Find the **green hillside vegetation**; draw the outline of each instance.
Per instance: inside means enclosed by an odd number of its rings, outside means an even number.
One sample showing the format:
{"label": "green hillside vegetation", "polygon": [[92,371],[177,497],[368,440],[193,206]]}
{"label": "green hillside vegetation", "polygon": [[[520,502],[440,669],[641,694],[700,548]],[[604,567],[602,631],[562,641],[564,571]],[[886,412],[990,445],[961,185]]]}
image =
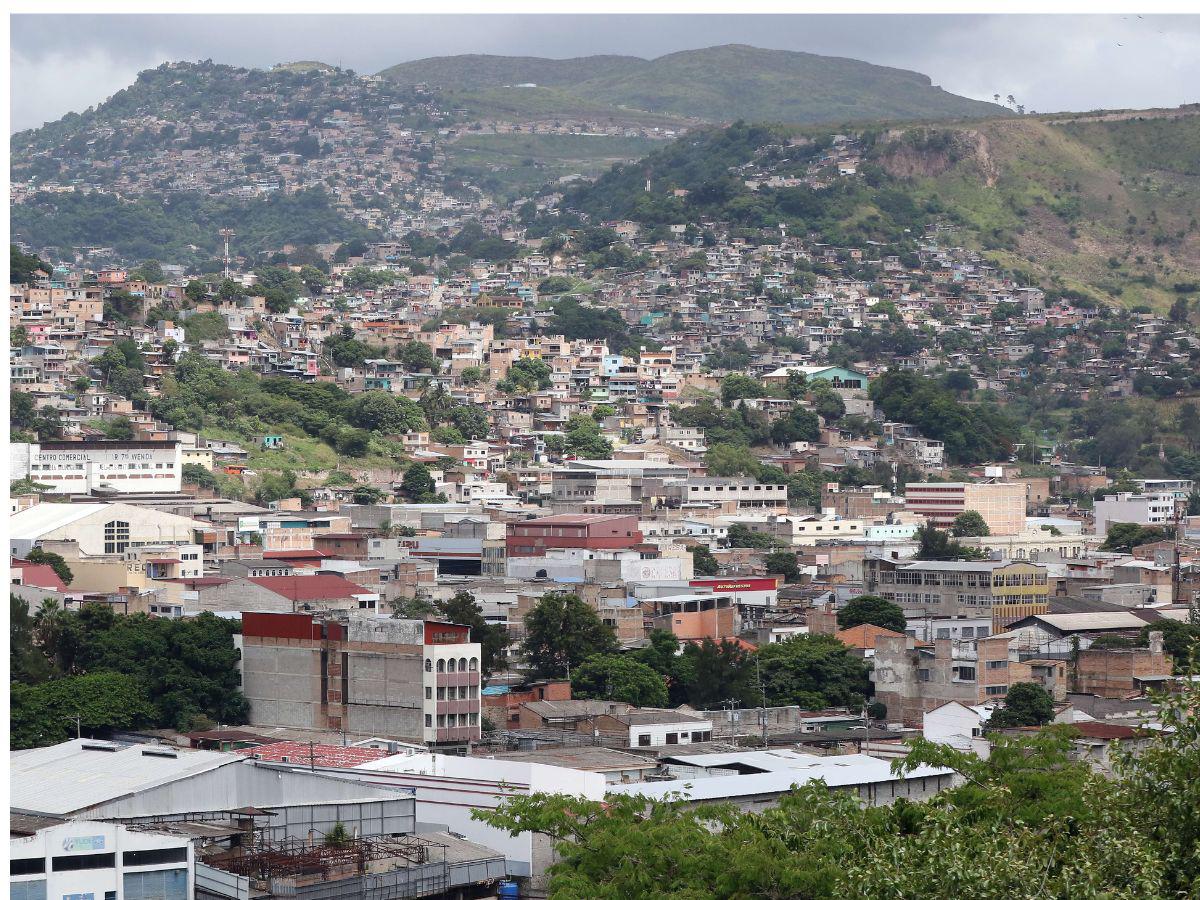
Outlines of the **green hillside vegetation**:
{"label": "green hillside vegetation", "polygon": [[135,259],[153,258],[192,261],[212,258],[219,250],[218,228],[231,227],[237,231],[239,251],[250,253],[276,249],[286,243],[307,244],[374,238],[374,233],[360,224],[352,222],[333,208],[325,191],[314,189],[291,195],[277,195],[253,201],[208,197],[198,193],[176,193],[167,198],[150,194],[128,201],[106,193],[43,193],[28,202],[10,207],[12,232],[37,246],[65,247],[102,241],[122,256]]}
{"label": "green hillside vegetation", "polygon": [[508,134],[477,133],[464,136],[447,147],[450,172],[456,177],[471,181],[484,189],[503,196],[515,197],[532,193],[546,183],[569,174],[596,175],[615,163],[636,159],[661,146],[662,142],[647,138],[603,135],[535,134],[522,133]]}
{"label": "green hillside vegetation", "polygon": [[[1000,106],[957,96],[934,86],[925,75],[847,59],[737,45],[727,45],[670,54],[653,60],[604,56],[562,60],[485,56],[435,58],[400,64],[380,73],[402,85],[424,83],[448,91],[489,92],[452,103],[491,115],[530,114],[529,102],[536,100],[543,115],[595,115],[605,106],[620,116],[635,111],[713,121],[729,121],[740,118],[801,123],[888,119],[938,119],[992,116],[1004,113]],[[495,88],[531,83],[539,87],[510,90],[498,96]],[[518,103],[517,109],[503,107],[505,100]]]}
{"label": "green hillside vegetation", "polygon": [[[982,251],[1001,267],[1052,288],[1079,291],[1104,302],[1166,309],[1200,269],[1199,178],[1200,115],[1074,123],[1059,125],[1034,117],[1010,117],[971,123],[857,131],[863,153],[860,178],[834,178],[830,187],[748,188],[739,169],[787,175],[801,174],[832,138],[813,129],[736,123],[726,129],[698,129],[637,163],[616,166],[596,181],[568,192],[564,205],[598,219],[629,218],[655,225],[715,218],[750,232],[783,223],[815,233],[837,245],[872,240],[892,245],[892,252],[903,251],[926,225],[936,221],[960,225],[954,239]],[[690,191],[685,199],[672,196],[676,187]]]}

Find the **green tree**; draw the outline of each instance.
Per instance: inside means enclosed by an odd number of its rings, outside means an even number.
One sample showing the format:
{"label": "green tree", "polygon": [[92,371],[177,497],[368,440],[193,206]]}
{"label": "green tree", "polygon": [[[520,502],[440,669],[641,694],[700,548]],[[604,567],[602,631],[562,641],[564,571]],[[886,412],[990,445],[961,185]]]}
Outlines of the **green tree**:
{"label": "green tree", "polygon": [[473,594],[467,591],[458,591],[448,600],[436,602],[437,611],[446,619],[456,624],[469,626],[471,630],[471,640],[481,645],[481,668],[485,679],[498,669],[510,640],[505,626],[501,624],[491,624],[486,621],[481,608]]}
{"label": "green tree", "polygon": [[793,408],[788,414],[775,422],[771,427],[770,435],[772,441],[778,444],[787,444],[799,441],[814,442],[820,437],[820,423],[816,414],[810,410],[798,406]]}
{"label": "green tree", "polygon": [[383,491],[377,488],[365,485],[356,486],[352,494],[352,503],[360,505],[374,505],[380,503],[383,499],[385,495]]}
{"label": "green tree", "polygon": [[444,501],[436,490],[436,486],[428,467],[421,463],[413,463],[406,469],[401,486],[402,490],[412,503],[435,503]]}
{"label": "green tree", "polygon": [[465,386],[475,386],[485,381],[486,377],[485,371],[481,367],[472,366],[463,369],[460,375],[460,379]]}
{"label": "green tree", "polygon": [[351,424],[367,430],[390,434],[400,434],[423,430],[426,424],[419,406],[407,397],[397,397],[385,392],[372,390],[358,395],[349,403],[347,410],[347,418]]}
{"label": "green tree", "polygon": [[987,723],[988,729],[996,729],[1046,725],[1051,722],[1054,716],[1054,705],[1052,696],[1039,684],[1027,682],[1018,682],[1009,687],[1003,707],[993,711]]}
{"label": "green tree", "polygon": [[70,585],[73,580],[73,574],[63,557],[59,553],[45,551],[40,547],[35,547],[26,553],[26,560],[32,563],[49,565],[66,585]]}
{"label": "green tree", "polygon": [[1135,523],[1126,523],[1114,522],[1108,524],[1106,538],[1100,549],[1105,551],[1126,552],[1131,552],[1134,547],[1163,540],[1168,536],[1163,528],[1156,526],[1145,526]]}
{"label": "green tree", "polygon": [[14,594],[10,594],[10,681],[30,685],[47,681],[55,671],[43,650],[34,644],[36,621],[29,611],[28,602]]}
{"label": "green tree", "polygon": [[10,284],[25,284],[33,281],[35,272],[40,271],[50,274],[53,268],[35,255],[23,253],[16,245],[10,244]]}
{"label": "green tree", "polygon": [[156,718],[155,709],[150,701],[146,683],[137,676],[112,672],[99,672],[49,681],[35,685],[15,684],[11,686],[10,741],[13,750],[58,743],[75,736],[74,716],[79,716],[80,730],[89,733],[98,729],[135,727],[154,724]]}
{"label": "green tree", "polygon": [[200,464],[194,463],[185,463],[182,467],[182,479],[184,483],[195,484],[203,488],[216,490],[218,484],[216,476],[211,470]]}
{"label": "green tree", "polygon": [[870,624],[902,634],[906,631],[906,619],[901,607],[876,595],[861,595],[850,600],[837,614],[839,628],[845,629],[862,624]]}
{"label": "green tree", "polygon": [[571,672],[572,695],[579,699],[598,699],[628,703],[634,706],[663,708],[668,701],[668,692],[663,676],[647,665],[625,656],[605,655],[596,654],[587,658]]}
{"label": "green tree", "polygon": [[441,365],[429,345],[418,341],[414,341],[406,344],[397,351],[397,359],[404,365],[405,369],[411,372],[428,371],[435,373],[440,372]]}
{"label": "green tree", "polygon": [[599,424],[589,416],[577,415],[570,418],[565,427],[566,447],[568,451],[585,459],[608,459],[612,457],[612,444],[602,435]]}
{"label": "green tree", "polygon": [[728,640],[716,641],[706,638],[701,641],[686,643],[676,668],[676,678],[684,690],[686,702],[697,708],[713,708],[733,698],[745,707],[761,703],[761,693],[754,684],[754,670],[749,653],[736,643]]}
{"label": "green tree", "polygon": [[776,539],[768,533],[753,531],[747,526],[742,523],[736,523],[728,527],[727,536],[728,547],[735,548],[768,549],[776,545]]}
{"label": "green tree", "polygon": [[575,594],[561,591],[551,591],[542,596],[525,618],[526,636],[522,645],[522,652],[529,665],[544,678],[562,678],[568,674],[568,670],[577,668],[587,658],[595,654],[611,654],[617,651],[617,641],[612,629],[601,621],[595,610]]}
{"label": "green tree", "polygon": [[963,546],[956,541],[952,540],[948,532],[941,530],[930,524],[919,526],[915,535],[918,545],[918,551],[914,558],[920,560],[963,561],[982,560],[986,556],[982,550]]}
{"label": "green tree", "polygon": [[985,537],[991,534],[990,529],[981,514],[974,510],[966,510],[955,517],[950,530],[952,537]]}
{"label": "green tree", "polygon": [[403,619],[418,619],[422,620],[435,619],[441,614],[438,608],[431,602],[422,598],[401,598],[392,602],[392,617]]}
{"label": "green tree", "polygon": [[185,297],[194,304],[204,301],[207,297],[207,290],[205,284],[201,281],[194,279],[189,281],[185,286]]}
{"label": "green tree", "polygon": [[142,263],[130,273],[131,280],[143,280],[150,284],[161,284],[165,282],[166,278],[164,271],[160,263],[157,260],[149,259]]}
{"label": "green tree", "polygon": [[707,576],[716,575],[719,571],[719,563],[708,547],[704,545],[692,545],[687,548],[692,555],[693,561],[693,570],[696,575]]}
{"label": "green tree", "polygon": [[727,375],[721,382],[721,400],[726,406],[730,406],[738,400],[745,398],[759,398],[767,396],[766,386],[758,379],[748,376],[734,373]]}
{"label": "green tree", "polygon": [[102,421],[100,427],[107,439],[117,441],[131,441],[134,436],[133,426],[130,420],[124,416],[119,416]]}
{"label": "green tree", "polygon": [[865,663],[851,652],[847,646],[832,636],[804,634],[782,642],[766,645],[757,651],[762,681],[769,703],[776,705],[798,705],[805,708],[818,709],[833,706],[858,706],[871,691]]}
{"label": "green tree", "polygon": [[769,574],[783,575],[788,583],[798,580],[800,573],[796,552],[781,549],[769,553],[764,559],[765,570]]}

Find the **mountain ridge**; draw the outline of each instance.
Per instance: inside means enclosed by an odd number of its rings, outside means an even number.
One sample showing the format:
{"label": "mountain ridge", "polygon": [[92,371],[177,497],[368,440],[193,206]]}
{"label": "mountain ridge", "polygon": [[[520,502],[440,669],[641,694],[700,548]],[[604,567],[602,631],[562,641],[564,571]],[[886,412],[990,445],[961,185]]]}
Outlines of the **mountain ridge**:
{"label": "mountain ridge", "polygon": [[452,94],[465,95],[469,107],[479,93],[505,88],[552,89],[563,94],[545,114],[571,115],[572,96],[582,105],[608,104],[615,111],[639,111],[721,123],[739,119],[793,123],[829,123],[846,120],[978,118],[1010,114],[1003,106],[955,95],[933,84],[926,74],[848,58],[731,44],[675,52],[654,58],[602,55],[559,59],[478,54],[424,58],[381,69],[380,76],[402,85],[426,84]]}

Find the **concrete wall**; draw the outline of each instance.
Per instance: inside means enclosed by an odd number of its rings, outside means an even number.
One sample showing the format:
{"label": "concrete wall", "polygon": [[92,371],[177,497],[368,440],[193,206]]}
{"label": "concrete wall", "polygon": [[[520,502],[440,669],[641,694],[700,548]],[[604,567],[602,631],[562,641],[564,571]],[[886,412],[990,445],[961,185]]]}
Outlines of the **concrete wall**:
{"label": "concrete wall", "polygon": [[291,645],[277,642],[265,643],[260,638],[248,637],[244,639],[242,656],[243,690],[250,704],[250,724],[269,724],[305,728],[317,728],[320,709],[320,654],[318,649],[295,642]]}

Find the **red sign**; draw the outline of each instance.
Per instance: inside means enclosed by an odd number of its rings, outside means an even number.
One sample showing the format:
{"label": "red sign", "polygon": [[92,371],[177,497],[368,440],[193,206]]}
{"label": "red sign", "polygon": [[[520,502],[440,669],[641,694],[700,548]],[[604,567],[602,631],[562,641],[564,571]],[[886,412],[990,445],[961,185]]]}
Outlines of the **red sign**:
{"label": "red sign", "polygon": [[689,582],[690,587],[705,587],[717,592],[750,591],[770,591],[778,589],[778,579],[773,577],[765,578],[750,578],[737,580],[721,579],[694,579]]}

